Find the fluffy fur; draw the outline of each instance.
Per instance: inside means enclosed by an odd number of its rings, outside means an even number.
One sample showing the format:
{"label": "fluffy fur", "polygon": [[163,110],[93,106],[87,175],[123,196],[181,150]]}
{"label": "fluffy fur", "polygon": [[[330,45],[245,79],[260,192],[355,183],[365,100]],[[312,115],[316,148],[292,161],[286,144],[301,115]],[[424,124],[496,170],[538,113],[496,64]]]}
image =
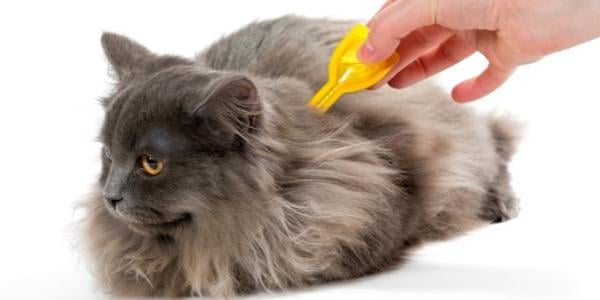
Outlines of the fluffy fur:
{"label": "fluffy fur", "polygon": [[[480,116],[448,99],[437,87],[425,83],[402,91],[384,89],[345,96],[324,116],[306,106],[306,102],[326,80],[328,56],[352,23],[287,17],[274,20],[254,23],[212,45],[193,60],[172,56],[159,56],[125,37],[106,33],[101,42],[119,80],[115,91],[103,101],[107,114],[100,137],[104,146],[103,167],[97,188],[85,202],[84,238],[94,275],[108,293],[119,296],[178,296],[201,295],[225,297],[261,290],[280,290],[366,275],[395,265],[409,249],[423,242],[450,238],[482,225],[507,220],[517,215],[517,202],[510,188],[507,164],[514,151],[517,134],[512,123],[500,118]],[[165,170],[154,178],[142,174],[136,164],[139,156],[146,153],[165,158]],[[106,199],[122,199],[116,204]]]}

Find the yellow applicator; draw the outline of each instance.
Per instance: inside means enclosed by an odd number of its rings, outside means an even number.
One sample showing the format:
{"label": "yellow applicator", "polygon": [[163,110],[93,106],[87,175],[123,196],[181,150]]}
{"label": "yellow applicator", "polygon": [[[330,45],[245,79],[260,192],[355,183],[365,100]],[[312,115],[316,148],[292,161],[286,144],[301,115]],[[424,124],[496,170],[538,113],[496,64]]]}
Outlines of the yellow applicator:
{"label": "yellow applicator", "polygon": [[362,45],[367,39],[369,31],[368,27],[362,24],[358,24],[345,36],[334,51],[330,60],[328,81],[316,94],[308,104],[324,114],[343,94],[360,91],[372,86],[384,77],[399,60],[399,55],[395,53],[385,60],[374,64],[364,64],[358,60],[357,55],[358,51]]}

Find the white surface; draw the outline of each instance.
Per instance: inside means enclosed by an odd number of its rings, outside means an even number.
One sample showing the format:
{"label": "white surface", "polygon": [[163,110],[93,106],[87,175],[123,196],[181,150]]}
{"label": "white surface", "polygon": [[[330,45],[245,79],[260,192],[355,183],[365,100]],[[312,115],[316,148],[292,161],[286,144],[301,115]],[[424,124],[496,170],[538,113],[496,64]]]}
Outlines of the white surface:
{"label": "white surface", "polygon": [[[138,40],[154,51],[190,56],[212,41],[252,20],[278,16],[289,13],[340,18],[370,18],[382,1],[353,1],[349,8],[336,8],[351,1],[254,1],[163,1],[107,1],[97,2],[13,1],[0,3],[0,189],[1,193],[0,226],[0,299],[79,299],[104,298],[94,288],[79,254],[72,249],[73,206],[95,179],[99,166],[99,144],[93,141],[103,114],[97,100],[111,85],[98,38],[103,30],[119,32]],[[511,112],[529,123],[528,133],[512,166],[515,188],[522,201],[522,215],[514,221],[488,227],[456,240],[427,246],[411,258],[411,262],[395,271],[354,281],[269,297],[296,299],[366,298],[385,299],[598,299],[596,271],[599,267],[599,212],[598,171],[600,167],[598,133],[600,126],[600,76],[600,39],[520,69],[502,89],[474,105],[484,110],[495,108]],[[485,64],[481,57],[475,57],[442,75],[441,82],[447,87],[482,70]]]}

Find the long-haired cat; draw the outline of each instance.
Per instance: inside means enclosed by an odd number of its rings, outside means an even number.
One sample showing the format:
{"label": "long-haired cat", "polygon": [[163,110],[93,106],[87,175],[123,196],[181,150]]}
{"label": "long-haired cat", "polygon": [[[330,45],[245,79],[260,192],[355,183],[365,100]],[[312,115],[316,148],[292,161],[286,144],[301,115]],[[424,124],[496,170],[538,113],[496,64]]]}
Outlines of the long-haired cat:
{"label": "long-haired cat", "polygon": [[507,164],[515,148],[516,126],[504,119],[477,115],[464,106],[454,104],[440,89],[426,83],[403,90],[382,89],[344,96],[327,114],[320,114],[305,104],[325,81],[329,54],[353,23],[289,17],[254,23],[212,45],[193,60],[175,56],[159,55],[124,37],[106,32],[102,37],[102,46],[119,80],[113,93],[102,101],[107,114],[99,136],[103,146],[101,175],[96,189],[85,203],[84,236],[94,275],[110,294],[121,296],[178,296],[201,295],[227,297],[260,290],[281,290],[371,274],[397,264],[410,249],[423,242],[450,238],[482,225],[506,220],[516,216],[519,207],[510,187]]}

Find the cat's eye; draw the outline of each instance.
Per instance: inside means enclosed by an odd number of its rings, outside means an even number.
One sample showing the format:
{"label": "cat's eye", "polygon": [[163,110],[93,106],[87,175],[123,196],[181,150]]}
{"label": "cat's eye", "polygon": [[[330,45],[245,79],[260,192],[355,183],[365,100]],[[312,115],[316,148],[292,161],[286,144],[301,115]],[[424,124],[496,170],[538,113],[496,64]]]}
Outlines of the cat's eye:
{"label": "cat's eye", "polygon": [[155,176],[159,174],[160,174],[164,167],[164,163],[162,160],[152,156],[148,155],[142,155],[139,159],[139,164],[141,169],[147,174],[151,176]]}

